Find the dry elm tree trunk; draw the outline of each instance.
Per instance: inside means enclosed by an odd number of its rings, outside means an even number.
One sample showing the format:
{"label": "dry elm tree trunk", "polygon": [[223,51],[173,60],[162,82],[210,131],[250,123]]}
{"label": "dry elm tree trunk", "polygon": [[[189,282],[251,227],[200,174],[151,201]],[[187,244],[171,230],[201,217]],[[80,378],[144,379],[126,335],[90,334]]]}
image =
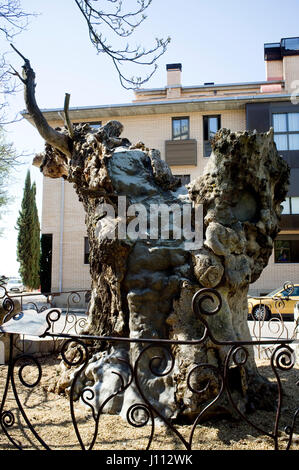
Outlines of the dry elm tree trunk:
{"label": "dry elm tree trunk", "polygon": [[[23,78],[27,108],[46,144],[45,152],[35,158],[34,164],[38,166],[46,177],[57,178],[63,177],[73,185],[85,211],[90,248],[90,271],[92,282],[92,292],[86,333],[91,334],[140,338],[158,338],[192,340],[201,338],[204,331],[203,323],[192,313],[191,304],[194,295],[200,288],[214,288],[222,297],[221,311],[214,315],[207,315],[206,322],[217,342],[210,339],[197,346],[176,345],[172,350],[174,365],[170,375],[159,373],[153,374],[154,360],[150,360],[150,348],[139,360],[139,382],[144,394],[163,415],[169,418],[191,419],[200,409],[202,405],[216,396],[220,386],[216,371],[221,370],[229,348],[217,343],[225,341],[250,340],[247,318],[247,295],[249,284],[257,280],[267,264],[273,248],[273,241],[278,233],[282,202],[286,196],[289,172],[287,165],[277,153],[272,131],[264,134],[220,130],[214,139],[211,156],[203,174],[185,188],[181,188],[157,150],[147,150],[141,143],[134,146],[120,135],[124,127],[118,122],[112,121],[96,131],[87,124],[72,125],[68,119],[66,127],[52,130],[38,108],[34,96],[34,73],[28,60],[24,61]],[[77,386],[78,392],[86,386],[94,391],[96,406],[119,388],[119,375],[129,374],[124,361],[133,364],[145,344],[120,342],[94,354]],[[205,240],[203,246],[190,247],[186,242],[187,237],[171,237],[154,236],[140,215],[162,204],[183,209],[192,202],[203,205]],[[258,374],[253,355],[249,348],[250,355],[240,368],[240,359],[230,369],[230,382],[235,401],[242,410],[271,406],[274,402],[273,391],[268,382]],[[125,414],[129,406],[141,400],[133,384],[124,394],[109,402],[108,412]],[[67,370],[57,386],[60,390],[70,385]],[[175,234],[179,221],[173,218],[170,223],[170,234]],[[122,228],[116,237],[109,236],[117,225]],[[224,409],[228,404],[223,399],[217,409]],[[168,367],[166,360],[156,366]],[[140,236],[134,238],[134,229]],[[206,368],[199,364],[210,364]]]}

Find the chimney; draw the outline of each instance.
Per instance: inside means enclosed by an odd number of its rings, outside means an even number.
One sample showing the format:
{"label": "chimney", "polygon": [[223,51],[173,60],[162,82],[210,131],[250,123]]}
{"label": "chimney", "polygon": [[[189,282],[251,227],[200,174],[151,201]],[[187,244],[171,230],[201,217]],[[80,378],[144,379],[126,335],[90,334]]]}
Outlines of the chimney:
{"label": "chimney", "polygon": [[292,37],[288,38],[282,38],[279,43],[268,43],[264,45],[265,53],[266,70],[267,76],[267,81],[280,80],[284,81],[285,90],[289,92],[294,89],[294,85],[298,76],[299,64],[299,37]]}
{"label": "chimney", "polygon": [[175,64],[168,64],[166,65],[167,75],[167,86],[181,86],[181,77],[182,65],[181,63],[177,63]]}
{"label": "chimney", "polygon": [[166,65],[167,75],[167,98],[177,98],[181,96],[181,78],[182,64],[180,63],[177,63],[173,64],[168,64]]}
{"label": "chimney", "polygon": [[283,58],[281,52],[281,43],[268,43],[264,45],[264,56],[266,67],[266,80],[268,81],[279,80],[283,80]]}

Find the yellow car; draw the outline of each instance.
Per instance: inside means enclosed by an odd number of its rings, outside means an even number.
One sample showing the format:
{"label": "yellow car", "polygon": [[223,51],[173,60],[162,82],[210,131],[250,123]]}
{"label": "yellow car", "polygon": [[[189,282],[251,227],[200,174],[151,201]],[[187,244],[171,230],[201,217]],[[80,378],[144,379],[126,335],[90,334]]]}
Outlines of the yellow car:
{"label": "yellow car", "polygon": [[273,316],[278,316],[282,315],[289,316],[293,316],[295,304],[299,301],[299,284],[285,284],[284,286],[277,289],[262,297],[254,297],[248,296],[248,313],[250,319],[261,320],[269,320]]}

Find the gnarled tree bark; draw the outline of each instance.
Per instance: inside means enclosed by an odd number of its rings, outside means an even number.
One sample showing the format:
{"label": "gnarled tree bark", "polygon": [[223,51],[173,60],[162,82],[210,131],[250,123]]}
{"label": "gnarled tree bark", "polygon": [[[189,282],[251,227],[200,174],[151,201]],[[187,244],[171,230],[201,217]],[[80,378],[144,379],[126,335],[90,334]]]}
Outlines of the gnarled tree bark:
{"label": "gnarled tree bark", "polygon": [[[229,348],[220,342],[250,341],[247,319],[247,295],[249,284],[257,279],[268,262],[279,227],[281,203],[286,196],[289,172],[287,165],[277,153],[272,130],[264,134],[220,130],[214,140],[212,153],[203,175],[190,183],[187,190],[178,187],[178,183],[157,151],[147,149],[141,144],[134,146],[126,139],[120,137],[123,127],[119,122],[111,121],[97,131],[91,129],[88,124],[74,124],[72,140],[66,129],[54,130],[48,126],[37,107],[34,97],[33,72],[26,59],[23,77],[28,112],[32,115],[37,129],[47,142],[45,152],[34,160],[45,176],[66,178],[73,185],[84,208],[90,247],[90,270],[92,281],[92,292],[86,332],[97,335],[192,340],[201,338],[205,327],[191,311],[191,299],[200,288],[214,288],[223,300],[218,314],[207,317],[206,322],[216,342],[211,338],[197,346],[177,345],[173,350],[175,365],[170,378],[160,374],[154,378],[148,368],[148,354],[140,363],[140,379],[146,395],[150,397],[156,409],[168,418],[189,418],[196,415],[204,402],[216,396],[219,390],[218,379],[213,372],[222,370]],[[121,220],[119,196],[126,197],[127,206],[134,204],[148,208],[152,204],[176,204],[181,208],[192,201],[202,204],[204,209],[205,241],[203,247],[195,250],[186,250],[185,239],[133,239],[129,237],[110,239],[106,236]],[[119,359],[134,361],[141,352],[142,344],[121,345],[117,344],[95,355],[81,378],[79,389],[83,390],[86,384],[94,389],[97,406],[120,386],[116,375],[107,377],[107,365],[111,364],[122,374],[128,373]],[[249,347],[249,357],[243,363],[229,369],[233,392],[240,409],[273,406],[273,387],[259,375],[255,363],[253,349]],[[109,402],[109,412],[125,413],[137,399],[138,392],[131,387],[123,396]],[[103,203],[115,209],[115,216],[103,217]],[[57,386],[61,389],[69,385],[67,373]],[[204,370],[198,366],[196,373],[192,372],[195,364],[211,364]],[[137,215],[130,215],[125,228]],[[195,390],[201,388],[205,391],[199,395]],[[190,387],[190,373],[195,384]],[[227,408],[227,401],[220,408]],[[210,386],[199,387],[204,383]]]}

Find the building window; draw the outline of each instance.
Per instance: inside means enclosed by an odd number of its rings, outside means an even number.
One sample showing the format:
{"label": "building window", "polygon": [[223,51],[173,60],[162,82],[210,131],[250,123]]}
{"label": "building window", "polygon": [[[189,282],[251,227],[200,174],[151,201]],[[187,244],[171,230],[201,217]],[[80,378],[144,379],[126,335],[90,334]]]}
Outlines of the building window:
{"label": "building window", "polygon": [[275,263],[299,263],[299,234],[298,239],[286,240],[275,240],[274,245]]}
{"label": "building window", "polygon": [[295,150],[299,150],[299,113],[275,113],[272,115],[273,121],[274,134],[274,138],[277,148],[277,150],[282,151]]}
{"label": "building window", "polygon": [[172,140],[180,140],[189,139],[189,117],[182,117],[178,118],[172,118]]}
{"label": "building window", "polygon": [[91,127],[96,130],[98,129],[102,126],[102,122],[100,121],[89,121],[88,123],[90,126]]}
{"label": "building window", "polygon": [[209,157],[211,153],[212,148],[211,147],[211,141],[214,137],[217,131],[220,129],[221,125],[221,117],[220,115],[217,115],[213,116],[203,116],[203,128],[204,150],[204,157]]}
{"label": "building window", "polygon": [[283,55],[297,55],[299,52],[299,37],[295,37],[291,38],[285,38],[281,39],[281,50]]}
{"label": "building window", "polygon": [[288,215],[292,214],[294,215],[299,214],[299,197],[287,197],[285,201],[282,203],[283,207],[282,215]]}
{"label": "building window", "polygon": [[89,258],[90,250],[88,237],[84,237],[84,264],[89,264]]}
{"label": "building window", "polygon": [[181,180],[181,184],[182,186],[186,185],[190,183],[190,175],[188,174],[184,175],[173,175],[177,178]]}

